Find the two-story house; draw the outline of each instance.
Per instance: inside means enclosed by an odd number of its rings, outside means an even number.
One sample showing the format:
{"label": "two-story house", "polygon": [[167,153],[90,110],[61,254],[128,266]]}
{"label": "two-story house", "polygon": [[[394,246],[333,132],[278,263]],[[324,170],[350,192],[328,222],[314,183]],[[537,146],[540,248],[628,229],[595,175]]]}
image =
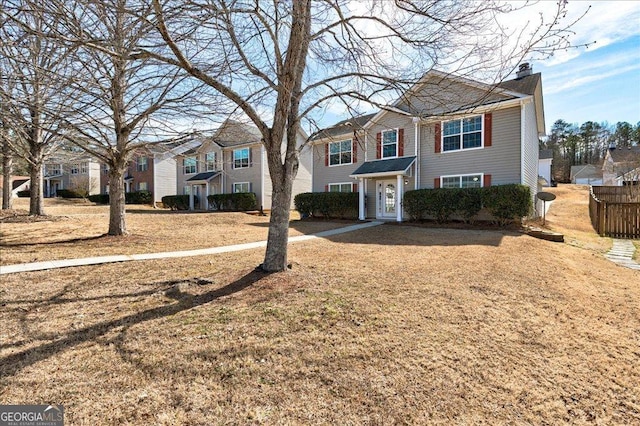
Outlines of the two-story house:
{"label": "two-story house", "polygon": [[405,218],[402,206],[403,193],[410,189],[431,188],[478,187],[516,183],[529,186],[534,198],[538,187],[538,137],[545,134],[541,78],[540,74],[533,74],[528,64],[523,64],[515,79],[492,85],[435,71],[431,71],[394,103],[374,114],[343,121],[317,134],[313,139],[313,191],[359,191],[359,219],[372,218],[401,221]]}
{"label": "two-story house", "polygon": [[[199,139],[189,138],[190,139],[167,143],[153,143],[145,145],[136,150],[134,157],[129,163],[124,174],[125,192],[147,191],[151,192],[154,206],[161,203],[162,197],[177,194],[177,157],[187,151],[200,144]],[[109,194],[109,170],[107,164],[102,164],[100,176],[100,183],[101,193]]]}
{"label": "two-story house", "polygon": [[602,171],[603,185],[608,186],[640,185],[640,146],[623,147],[619,148],[612,146],[607,151],[603,164]]}
{"label": "two-story house", "polygon": [[73,190],[91,195],[100,193],[100,166],[98,161],[84,153],[80,152],[59,152],[46,161],[44,166],[43,187],[43,193],[45,197],[56,197],[58,190],[63,189]]}
{"label": "two-story house", "polygon": [[[199,145],[181,155],[178,159],[178,189],[180,193],[190,195],[190,208],[207,210],[209,207],[206,195],[229,193],[252,192],[256,194],[258,208],[271,209],[272,187],[265,150],[260,132],[254,125],[227,119],[210,138],[203,138]],[[311,165],[312,157],[310,149],[302,149],[300,155],[300,164],[293,186],[293,195],[311,190]],[[297,143],[300,148],[306,141],[306,135],[300,133]]]}

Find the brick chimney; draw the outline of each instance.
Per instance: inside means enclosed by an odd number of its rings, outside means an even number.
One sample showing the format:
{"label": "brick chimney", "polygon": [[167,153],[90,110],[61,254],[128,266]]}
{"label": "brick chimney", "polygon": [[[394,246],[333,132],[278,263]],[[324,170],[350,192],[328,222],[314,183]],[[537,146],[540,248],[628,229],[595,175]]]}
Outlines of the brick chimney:
{"label": "brick chimney", "polygon": [[517,74],[517,79],[519,79],[528,76],[532,74],[532,68],[529,63],[526,62],[521,64],[520,63],[519,68]]}

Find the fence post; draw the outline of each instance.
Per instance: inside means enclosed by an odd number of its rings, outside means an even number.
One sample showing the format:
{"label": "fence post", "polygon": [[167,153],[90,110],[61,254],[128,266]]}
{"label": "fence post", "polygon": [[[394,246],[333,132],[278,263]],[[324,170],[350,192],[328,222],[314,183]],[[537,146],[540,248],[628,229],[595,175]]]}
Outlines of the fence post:
{"label": "fence post", "polygon": [[600,236],[605,236],[606,234],[605,224],[606,222],[605,218],[607,210],[606,207],[606,202],[601,200],[598,204],[598,232]]}

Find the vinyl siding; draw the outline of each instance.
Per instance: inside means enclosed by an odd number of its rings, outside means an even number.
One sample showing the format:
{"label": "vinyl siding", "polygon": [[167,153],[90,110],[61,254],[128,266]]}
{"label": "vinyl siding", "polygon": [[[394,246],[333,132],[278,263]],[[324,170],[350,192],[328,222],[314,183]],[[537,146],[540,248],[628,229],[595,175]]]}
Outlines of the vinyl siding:
{"label": "vinyl siding", "polygon": [[523,105],[522,113],[524,117],[522,160],[522,184],[529,186],[531,190],[532,202],[535,207],[536,196],[538,189],[538,171],[539,145],[535,106],[533,102],[528,102]]}
{"label": "vinyl siding", "polygon": [[[444,175],[455,175],[475,173],[491,174],[492,185],[499,185],[513,183],[521,183],[521,163],[520,112],[519,106],[493,111],[492,116],[492,146],[480,149],[435,153],[434,131],[436,122],[429,122],[421,127],[420,188],[434,188],[434,179]],[[537,158],[535,169],[537,179]]]}
{"label": "vinyl siding", "polygon": [[368,141],[367,152],[367,157],[368,161],[376,160],[377,152],[377,133],[387,130],[398,129],[404,129],[404,156],[415,156],[415,126],[411,117],[393,112],[388,112],[375,121],[377,122],[367,129],[367,137]]}
{"label": "vinyl siding", "polygon": [[[291,208],[295,207],[293,203],[296,194],[312,191],[312,169],[313,153],[312,146],[308,145],[301,150],[299,157],[299,168],[295,179],[293,183],[292,194]],[[270,182],[270,179],[267,175],[267,181]],[[304,143],[304,140],[299,142]]]}
{"label": "vinyl siding", "polygon": [[322,143],[312,145],[307,148],[310,158],[306,161],[313,160],[313,165],[309,167],[309,170],[313,169],[312,192],[324,192],[326,185],[331,183],[346,182],[355,182],[355,180],[349,177],[358,167],[364,163],[364,137],[360,137],[360,143],[357,148],[356,163],[332,166],[326,166],[326,145],[331,142],[336,142],[345,140],[349,140],[353,141],[353,134],[347,133],[343,135],[335,137],[330,140],[323,141]]}
{"label": "vinyl siding", "polygon": [[[260,149],[261,145],[255,145],[250,147],[249,168],[233,169],[233,148],[223,151],[224,158],[223,162],[225,175],[224,184],[224,193],[233,193],[233,183],[249,182],[251,192],[255,193],[259,204],[261,197],[261,175],[260,158],[261,160]],[[238,147],[237,149],[241,149],[246,147]],[[267,167],[265,163],[265,168]]]}
{"label": "vinyl siding", "polygon": [[177,162],[175,158],[162,159],[154,158],[153,163],[154,174],[153,191],[154,202],[161,202],[162,197],[178,194],[176,183],[177,181],[177,171],[176,164]]}

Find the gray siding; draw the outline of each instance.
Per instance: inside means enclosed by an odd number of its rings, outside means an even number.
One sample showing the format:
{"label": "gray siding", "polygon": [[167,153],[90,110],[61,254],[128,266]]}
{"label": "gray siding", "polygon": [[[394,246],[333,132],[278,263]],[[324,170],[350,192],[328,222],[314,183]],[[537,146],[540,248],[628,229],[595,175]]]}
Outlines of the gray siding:
{"label": "gray siding", "polygon": [[348,133],[340,137],[340,136],[325,140],[320,143],[311,145],[307,148],[310,159],[313,163],[309,169],[313,169],[312,192],[325,192],[326,185],[334,183],[344,183],[348,182],[355,183],[356,181],[348,176],[364,163],[364,138],[360,138],[360,143],[358,146],[356,156],[356,162],[351,164],[330,166],[326,166],[326,147],[328,143],[346,140],[353,141],[353,136]]}
{"label": "gray siding", "polygon": [[250,191],[255,193],[259,204],[262,196],[261,187],[261,145],[254,145],[250,147],[249,166],[248,168],[233,169],[233,150],[245,148],[246,147],[238,147],[233,149],[223,150],[224,157],[223,161],[224,171],[224,193],[233,193],[233,183],[250,182]]}
{"label": "gray siding", "polygon": [[[187,184],[186,181],[197,173],[206,172],[206,154],[210,152],[216,152],[216,170],[222,170],[222,151],[217,144],[207,142],[198,147],[195,152],[175,157],[175,166],[177,178],[173,179],[176,185],[174,194],[183,194],[184,188]],[[196,156],[196,173],[192,174],[184,174],[183,163],[184,158],[192,157]],[[214,193],[214,189],[218,193],[222,191],[218,188],[210,187],[210,193]],[[217,185],[217,181],[213,180],[212,185]]]}
{"label": "gray siding", "polygon": [[421,127],[420,188],[432,188],[434,184],[434,179],[444,175],[455,175],[477,173],[491,174],[492,185],[498,185],[512,183],[521,183],[521,170],[520,107],[512,107],[506,109],[494,111],[492,115],[492,146],[481,149],[467,150],[452,152],[435,153],[435,122],[426,124]]}

